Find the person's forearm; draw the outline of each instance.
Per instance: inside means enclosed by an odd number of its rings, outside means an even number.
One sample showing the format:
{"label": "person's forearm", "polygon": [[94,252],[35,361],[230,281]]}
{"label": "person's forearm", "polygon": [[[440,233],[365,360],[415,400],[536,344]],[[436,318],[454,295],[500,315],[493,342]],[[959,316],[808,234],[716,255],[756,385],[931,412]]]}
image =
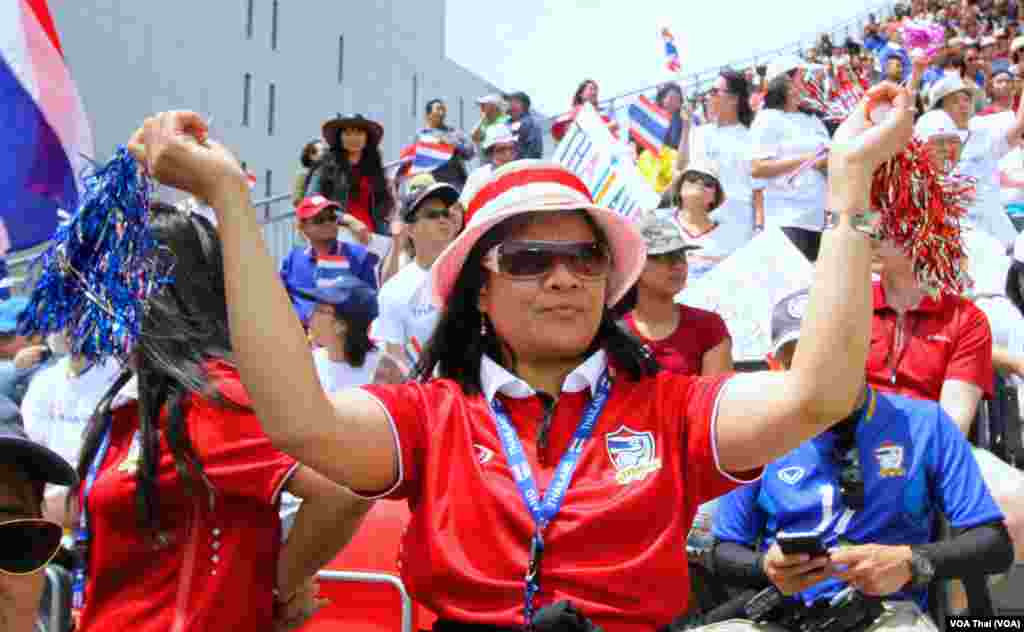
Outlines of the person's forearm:
{"label": "person's forearm", "polygon": [[718,542],[715,546],[712,553],[712,564],[715,574],[727,583],[738,587],[755,588],[762,588],[772,584],[763,568],[763,554],[757,552],[750,548],[734,542]]}
{"label": "person's forearm", "polygon": [[[871,243],[867,236],[851,227],[848,216],[843,215],[837,228],[822,233],[820,255],[817,261],[807,314],[801,327],[801,339],[792,367],[792,377],[798,387],[798,398],[809,403],[811,416],[808,420],[816,424],[834,422],[844,418],[854,407],[862,391],[870,341],[871,315]],[[846,207],[852,212],[856,205]]]}
{"label": "person's forearm", "polygon": [[1003,522],[982,525],[966,531],[952,538],[922,545],[916,547],[929,559],[934,567],[936,579],[945,579],[1004,573],[1014,561],[1013,546],[1008,532]]}
{"label": "person's forearm", "polygon": [[1024,99],[1022,99],[1018,107],[1014,124],[1007,133],[1007,142],[1011,147],[1015,147],[1021,144],[1022,139],[1022,135],[1024,135]]}
{"label": "person's forearm", "polygon": [[752,202],[754,217],[754,225],[755,229],[763,229],[765,224],[764,194],[764,190],[755,190],[753,193]]}
{"label": "person's forearm", "polygon": [[286,542],[282,547],[278,562],[277,587],[281,595],[285,599],[297,590],[304,580],[312,576],[332,560],[350,542],[373,503],[342,488],[343,495],[304,499]]}
{"label": "person's forearm", "polygon": [[400,264],[402,251],[402,242],[400,237],[393,238],[391,247],[381,263],[378,275],[379,279],[379,286],[382,288],[386,281],[393,277],[397,273],[400,268]]}
{"label": "person's forearm", "polygon": [[814,156],[810,154],[787,159],[767,159],[753,160],[751,173],[754,178],[763,179],[768,179],[777,177],[792,172]]}

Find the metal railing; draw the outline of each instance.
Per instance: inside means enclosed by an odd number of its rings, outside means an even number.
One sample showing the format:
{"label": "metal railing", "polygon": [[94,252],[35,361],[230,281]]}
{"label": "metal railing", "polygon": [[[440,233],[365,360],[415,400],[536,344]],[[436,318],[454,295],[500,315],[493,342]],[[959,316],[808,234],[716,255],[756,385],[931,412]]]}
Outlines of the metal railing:
{"label": "metal railing", "polygon": [[384,573],[378,573],[351,571],[320,570],[317,574],[317,579],[321,582],[347,582],[385,584],[394,588],[399,593],[401,612],[401,632],[412,632],[413,622],[413,602],[400,578]]}

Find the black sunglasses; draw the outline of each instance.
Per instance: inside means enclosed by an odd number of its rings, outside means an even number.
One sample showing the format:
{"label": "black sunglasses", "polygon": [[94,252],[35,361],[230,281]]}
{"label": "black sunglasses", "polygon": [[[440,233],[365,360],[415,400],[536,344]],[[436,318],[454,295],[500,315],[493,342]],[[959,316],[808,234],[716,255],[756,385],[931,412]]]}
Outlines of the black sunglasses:
{"label": "black sunglasses", "polygon": [[444,208],[442,209],[428,209],[417,212],[413,220],[426,219],[431,219],[450,218],[454,216],[450,208]]}
{"label": "black sunglasses", "polygon": [[337,213],[322,213],[303,221],[309,224],[320,225],[332,223],[337,223],[338,217]]}
{"label": "black sunglasses", "polygon": [[494,246],[483,259],[483,266],[496,273],[518,279],[538,278],[550,272],[558,261],[562,261],[575,276],[585,279],[596,279],[605,277],[610,271],[612,261],[610,252],[602,243],[594,242],[531,241],[507,241]]}
{"label": "black sunglasses", "polygon": [[707,188],[717,188],[717,180],[711,176],[692,171],[683,176],[683,182],[692,183],[698,183]]}
{"label": "black sunglasses", "polygon": [[11,575],[25,575],[35,573],[50,563],[59,551],[64,529],[57,523],[41,519],[18,519],[0,523],[0,573]]}

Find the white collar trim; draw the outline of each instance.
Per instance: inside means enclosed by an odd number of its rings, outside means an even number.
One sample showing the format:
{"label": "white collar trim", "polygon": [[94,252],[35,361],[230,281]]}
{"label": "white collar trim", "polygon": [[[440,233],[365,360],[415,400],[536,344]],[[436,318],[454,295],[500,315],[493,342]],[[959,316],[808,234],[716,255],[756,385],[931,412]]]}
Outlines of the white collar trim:
{"label": "white collar trim", "polygon": [[[491,403],[498,392],[512,398],[523,399],[536,395],[535,389],[484,354],[481,361],[480,382],[487,402]],[[573,393],[579,392],[589,387],[591,392],[591,396],[595,396],[600,378],[607,366],[607,357],[604,350],[599,350],[590,356],[581,364],[568,374],[562,385],[562,392]]]}

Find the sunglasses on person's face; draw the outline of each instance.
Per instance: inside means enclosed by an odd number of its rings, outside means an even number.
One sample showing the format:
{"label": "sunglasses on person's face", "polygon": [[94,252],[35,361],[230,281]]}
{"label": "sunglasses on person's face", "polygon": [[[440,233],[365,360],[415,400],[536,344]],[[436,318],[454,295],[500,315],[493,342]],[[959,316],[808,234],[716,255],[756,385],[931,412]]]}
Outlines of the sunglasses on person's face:
{"label": "sunglasses on person's face", "polygon": [[688,250],[677,250],[669,252],[657,254],[648,254],[648,260],[657,263],[672,266],[688,262]]}
{"label": "sunglasses on person's face", "polygon": [[41,519],[18,519],[0,523],[0,573],[10,575],[25,575],[35,573],[47,565],[58,553],[63,535],[63,528],[57,523]]}
{"label": "sunglasses on person's face", "polygon": [[611,254],[604,245],[593,241],[578,242],[570,241],[507,241],[493,247],[484,258],[483,265],[491,271],[504,276],[517,279],[525,279],[538,278],[551,272],[559,261],[563,262],[572,273],[582,279],[599,279],[607,276],[611,267]]}
{"label": "sunglasses on person's face", "polygon": [[417,212],[415,220],[424,219],[429,219],[434,220],[443,218],[450,219],[453,215],[452,211],[448,208],[441,209],[427,209]]}
{"label": "sunglasses on person's face", "polygon": [[707,175],[694,172],[692,172],[683,177],[683,182],[701,184],[703,187],[712,189],[716,187],[716,180],[712,177]]}
{"label": "sunglasses on person's face", "polygon": [[305,221],[306,223],[316,225],[322,225],[326,224],[337,223],[338,217],[336,213],[322,213],[306,220]]}

